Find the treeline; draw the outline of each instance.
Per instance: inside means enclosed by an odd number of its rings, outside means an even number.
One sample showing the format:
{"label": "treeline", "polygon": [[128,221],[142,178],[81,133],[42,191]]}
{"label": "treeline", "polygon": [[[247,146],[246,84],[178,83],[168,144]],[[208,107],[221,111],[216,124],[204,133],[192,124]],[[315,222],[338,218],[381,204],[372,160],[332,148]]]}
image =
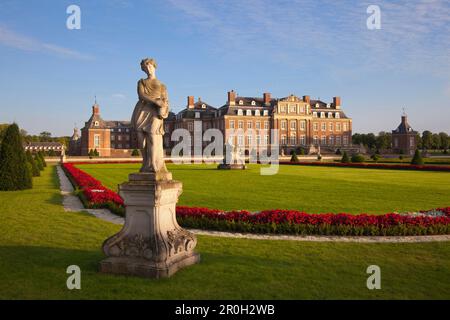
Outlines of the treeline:
{"label": "treeline", "polygon": [[[53,137],[51,133],[47,131],[43,131],[38,135],[29,135],[26,130],[20,129],[20,134],[24,143],[35,142],[58,142],[62,144],[67,148],[69,145],[70,138],[69,136],[57,137]],[[9,124],[0,124],[0,143],[1,141],[3,136]]]}
{"label": "treeline", "polygon": [[[372,133],[364,134],[357,133],[353,134],[352,139],[352,144],[358,145],[362,144],[370,150],[375,151],[390,150],[392,146],[392,133],[383,131],[376,135]],[[448,134],[444,132],[436,133],[426,130],[421,134],[417,133],[418,148],[424,150],[441,150],[445,152],[449,149],[450,143],[450,138]]]}

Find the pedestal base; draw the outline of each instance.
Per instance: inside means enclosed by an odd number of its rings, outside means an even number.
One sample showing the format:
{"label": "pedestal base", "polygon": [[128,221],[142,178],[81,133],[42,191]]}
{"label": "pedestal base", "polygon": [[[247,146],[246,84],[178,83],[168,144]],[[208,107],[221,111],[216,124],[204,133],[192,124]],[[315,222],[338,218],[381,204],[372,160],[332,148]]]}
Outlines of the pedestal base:
{"label": "pedestal base", "polygon": [[176,204],[183,188],[181,182],[172,180],[155,180],[155,175],[147,173],[137,173],[129,175],[129,182],[124,183],[119,186],[119,193],[124,200],[126,209],[125,223],[121,231],[106,240],[103,245],[103,251],[108,258],[100,262],[100,272],[154,278],[171,277],[178,269],[200,262],[200,256],[194,251],[197,241],[195,235],[179,226],[176,220]]}
{"label": "pedestal base", "polygon": [[170,277],[182,268],[195,264],[200,262],[200,255],[196,253],[192,253],[191,255],[185,256],[179,260],[173,261],[167,265],[154,263],[145,259],[134,258],[112,257],[106,259],[100,262],[100,272],[121,275],[130,275],[148,278],[165,278]]}

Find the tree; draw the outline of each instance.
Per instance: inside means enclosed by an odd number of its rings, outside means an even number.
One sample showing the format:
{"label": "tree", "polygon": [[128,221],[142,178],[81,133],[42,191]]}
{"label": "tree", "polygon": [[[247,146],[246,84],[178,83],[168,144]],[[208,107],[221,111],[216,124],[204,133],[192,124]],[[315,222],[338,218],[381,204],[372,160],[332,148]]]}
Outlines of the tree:
{"label": "tree", "polygon": [[51,135],[52,135],[51,133],[47,131],[44,131],[40,133],[39,136],[41,142],[50,142],[51,140]]}
{"label": "tree", "polygon": [[349,157],[346,151],[345,150],[342,158],[341,161],[343,163],[349,163],[350,161]]}
{"label": "tree", "polygon": [[424,162],[423,161],[422,156],[419,150],[420,149],[416,149],[415,153],[411,162],[412,165],[423,165]]}
{"label": "tree", "polygon": [[446,150],[449,148],[449,138],[448,134],[444,132],[440,132],[439,135],[440,139],[440,143],[441,149]]}
{"label": "tree", "polygon": [[365,162],[365,157],[363,155],[359,154],[353,154],[351,158],[351,162],[356,163],[360,163]]}
{"label": "tree", "polygon": [[426,130],[422,133],[422,145],[423,149],[431,149],[432,145],[432,133],[430,131]]}
{"label": "tree", "polygon": [[39,155],[40,154],[36,154],[34,155],[34,159],[36,162],[37,166],[40,171],[44,170],[44,165],[42,159]]}
{"label": "tree", "polygon": [[435,150],[437,150],[441,148],[441,139],[439,135],[437,134],[432,134],[432,148]]}
{"label": "tree", "polygon": [[37,154],[41,160],[41,162],[44,168],[45,167],[47,166],[44,156],[44,153],[41,151],[40,150]]}
{"label": "tree", "polygon": [[23,141],[18,126],[14,123],[6,129],[0,152],[0,190],[22,190],[32,188],[32,180],[30,167],[27,161],[23,145]]}
{"label": "tree", "polygon": [[295,151],[294,151],[290,154],[292,154],[290,161],[291,162],[299,162],[299,160]]}
{"label": "tree", "polygon": [[31,172],[33,177],[41,176],[40,175],[40,170],[33,156],[29,150],[26,153],[26,157],[28,162],[30,163],[31,167]]}
{"label": "tree", "polygon": [[391,133],[387,133],[382,131],[382,132],[379,133],[375,140],[375,145],[378,151],[379,150],[389,149],[391,145],[392,141],[392,137]]}

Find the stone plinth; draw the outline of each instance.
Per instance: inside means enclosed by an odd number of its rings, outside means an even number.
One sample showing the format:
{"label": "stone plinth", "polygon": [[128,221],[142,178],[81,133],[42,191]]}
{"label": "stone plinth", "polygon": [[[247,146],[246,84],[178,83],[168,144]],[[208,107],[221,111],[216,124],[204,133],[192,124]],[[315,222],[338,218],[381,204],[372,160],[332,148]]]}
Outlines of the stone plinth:
{"label": "stone plinth", "polygon": [[197,243],[195,235],[181,228],[176,221],[176,204],[182,191],[182,183],[174,180],[155,180],[155,175],[150,173],[137,173],[129,175],[129,182],[124,183],[119,186],[119,193],[125,201],[126,211],[125,224],[120,232],[106,240],[103,244],[103,251],[108,258],[100,262],[100,271],[106,273],[133,275],[152,278],[169,277],[182,267],[200,262],[200,256],[193,251]]}

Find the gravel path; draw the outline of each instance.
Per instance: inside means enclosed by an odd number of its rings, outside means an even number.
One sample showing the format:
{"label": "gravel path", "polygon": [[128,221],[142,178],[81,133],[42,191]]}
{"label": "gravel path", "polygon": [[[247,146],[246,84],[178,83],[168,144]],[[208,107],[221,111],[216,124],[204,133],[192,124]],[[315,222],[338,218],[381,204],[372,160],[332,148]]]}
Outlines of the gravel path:
{"label": "gravel path", "polygon": [[[187,229],[198,235],[204,235],[222,237],[229,237],[247,239],[272,240],[287,240],[325,242],[349,242],[372,243],[410,243],[425,242],[450,241],[450,235],[416,236],[387,236],[383,237],[369,236],[356,236],[352,237],[340,236],[312,236],[281,235],[259,234],[236,233],[217,231],[212,231],[193,229]],[[61,194],[64,196],[63,201],[64,210],[74,212],[86,211],[100,219],[111,222],[115,224],[123,225],[125,219],[112,213],[107,209],[85,209],[78,197],[73,194],[74,189],[61,167],[58,165],[57,170],[60,182]]]}

